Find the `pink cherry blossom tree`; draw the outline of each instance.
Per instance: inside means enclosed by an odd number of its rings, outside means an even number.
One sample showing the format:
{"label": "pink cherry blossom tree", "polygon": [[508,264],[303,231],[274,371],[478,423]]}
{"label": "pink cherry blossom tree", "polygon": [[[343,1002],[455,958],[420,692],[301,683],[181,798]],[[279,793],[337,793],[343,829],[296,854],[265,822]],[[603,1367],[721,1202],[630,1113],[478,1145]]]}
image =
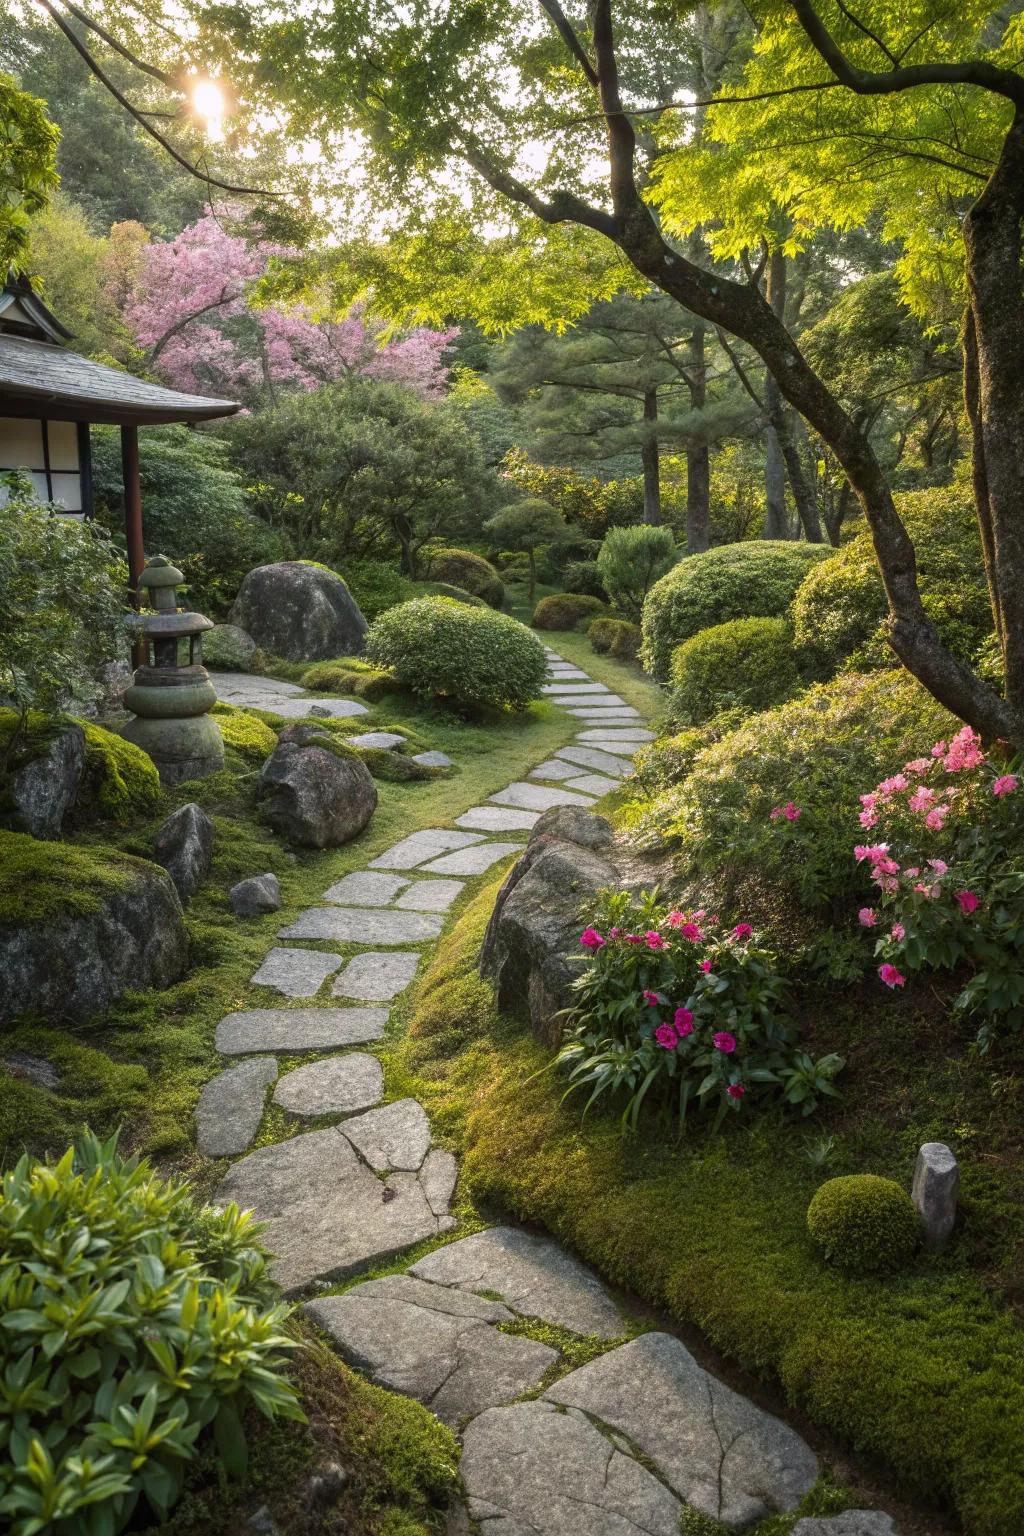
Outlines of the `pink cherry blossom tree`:
{"label": "pink cherry blossom tree", "polygon": [[443,355],[458,331],[417,329],[397,337],[385,337],[383,325],[358,308],[339,321],[317,319],[307,306],[254,308],[252,291],[274,256],[293,254],[276,245],[246,242],[211,212],[167,242],[153,242],[144,249],[138,280],[124,315],[154,370],[176,389],[242,398],[249,405],[274,403],[282,389],[307,389],[356,375],[407,385],[425,398],[440,398],[449,375]]}

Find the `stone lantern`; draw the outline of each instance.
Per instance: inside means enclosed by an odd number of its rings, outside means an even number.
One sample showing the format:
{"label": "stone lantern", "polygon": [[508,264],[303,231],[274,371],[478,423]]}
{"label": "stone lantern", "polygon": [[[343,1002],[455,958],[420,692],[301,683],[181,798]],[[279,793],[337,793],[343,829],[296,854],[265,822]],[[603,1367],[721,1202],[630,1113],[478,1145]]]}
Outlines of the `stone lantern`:
{"label": "stone lantern", "polygon": [[141,603],[155,611],[143,613],[137,622],[147,661],[136,669],[133,684],[124,693],[124,704],[135,716],[120,733],[151,756],[164,783],[172,784],[210,774],[223,766],[224,748],[220,730],[209,714],[217,698],[202,660],[202,633],[214,626],[205,616],[177,608],[177,590],[185,578],[164,556],[156,556],[144,566],[138,583]]}

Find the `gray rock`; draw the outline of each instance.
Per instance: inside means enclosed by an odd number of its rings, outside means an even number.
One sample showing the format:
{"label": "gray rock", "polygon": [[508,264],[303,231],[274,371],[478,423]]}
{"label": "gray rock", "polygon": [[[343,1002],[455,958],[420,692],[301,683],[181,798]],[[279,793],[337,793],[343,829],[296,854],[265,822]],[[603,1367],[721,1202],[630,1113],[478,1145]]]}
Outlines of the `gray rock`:
{"label": "gray rock", "polygon": [[488,832],[502,832],[531,829],[537,822],[540,813],[515,809],[486,805],[472,808],[455,819],[457,827]]}
{"label": "gray rock", "polygon": [[835,1516],[806,1518],[797,1522],[793,1528],[792,1536],[896,1536],[896,1529],[892,1518],[887,1514],[877,1511],[849,1510]]}
{"label": "gray rock", "polygon": [[[429,1405],[440,1418],[450,1424],[515,1397],[535,1385],[558,1358],[557,1351],[532,1340],[501,1333],[484,1320],[472,1302],[464,1311],[453,1305],[438,1305],[437,1289],[401,1275],[358,1286],[339,1296],[324,1298],[306,1305],[309,1316],[329,1332],[343,1357],[382,1386],[408,1394]],[[490,1314],[505,1311],[485,1303]]]}
{"label": "gray rock", "polygon": [[436,1215],[440,1216],[447,1213],[457,1180],[458,1166],[455,1158],[449,1151],[433,1147],[428,1153],[419,1172],[420,1182],[429,1204]]}
{"label": "gray rock", "polygon": [[580,769],[575,765],[554,759],[550,759],[542,763],[530,772],[529,777],[549,781],[561,781],[572,778],[578,775]]}
{"label": "gray rock", "polygon": [[556,806],[572,805],[585,806],[591,803],[588,797],[568,790],[523,782],[513,782],[504,789],[489,797],[490,801],[496,804],[541,812]]}
{"label": "gray rock", "polygon": [[260,1536],[279,1536],[279,1530],[268,1505],[261,1505],[246,1521],[246,1528]]}
{"label": "gray rock", "polygon": [[434,768],[445,768],[455,766],[453,761],[446,753],[436,750],[430,750],[416,754],[412,760],[422,766]]}
{"label": "gray rock", "polygon": [[371,1001],[390,1001],[407,987],[416,973],[420,957],[418,953],[405,951],[365,952],[355,955],[332,986],[332,996]]}
{"label": "gray rock", "polygon": [[589,706],[579,707],[568,708],[568,713],[579,719],[602,722],[609,724],[627,723],[641,718],[639,711],[632,707],[623,707],[619,706],[603,708]]}
{"label": "gray rock", "polygon": [[209,871],[212,858],[213,838],[213,823],[199,805],[187,802],[167,817],[158,830],[154,846],[154,860],[167,870],[183,904],[187,903],[202,883]]}
{"label": "gray rock", "polygon": [[543,1396],[553,1402],[579,1409],[626,1436],[654,1463],[665,1480],[686,1504],[732,1528],[741,1529],[769,1515],[793,1510],[816,1480],[819,1466],[813,1452],[797,1433],[704,1371],[680,1342],[669,1334],[648,1333],[602,1356],[555,1383]]}
{"label": "gray rock", "polygon": [[529,846],[543,842],[570,842],[594,851],[609,850],[613,840],[613,827],[607,819],[591,810],[571,806],[553,808],[539,817],[529,840]]}
{"label": "gray rock", "polygon": [[390,732],[371,732],[350,736],[346,738],[349,745],[362,748],[386,750],[401,747],[405,742],[406,738],[396,733]]}
{"label": "gray rock", "polygon": [[417,1101],[407,1098],[370,1111],[344,1123],[339,1129],[358,1151],[369,1166],[377,1172],[402,1171],[417,1172],[423,1164],[430,1146],[430,1127],[424,1110]]}
{"label": "gray rock", "polygon": [[384,1086],[383,1070],[378,1059],[361,1051],[309,1063],[289,1072],[279,1080],[274,1095],[274,1103],[295,1115],[312,1116],[360,1111],[377,1104],[383,1096]]}
{"label": "gray rock", "polygon": [[103,664],[98,670],[97,681],[101,691],[96,704],[96,714],[101,718],[117,714],[123,710],[123,696],[128,687],[132,686],[134,679],[134,672],[126,660],[115,660]]}
{"label": "gray rock", "polygon": [[291,926],[280,930],[280,937],[300,939],[319,939],[370,944],[398,945],[421,942],[439,937],[442,925],[441,919],[434,915],[367,908],[309,908]]}
{"label": "gray rock", "polygon": [[485,841],[481,835],[466,831],[448,831],[440,829],[428,829],[411,834],[371,862],[370,869],[411,869],[450,850],[459,849]]}
{"label": "gray rock", "polygon": [[257,1131],[262,1117],[267,1088],[277,1078],[277,1063],[273,1056],[257,1056],[226,1069],[204,1085],[196,1110],[198,1151],[205,1156],[218,1157],[234,1155],[246,1151]]}
{"label": "gray rock", "polygon": [[234,624],[217,624],[202,636],[203,661],[208,667],[249,674],[253,668],[257,648],[256,643],[245,630]]}
{"label": "gray rock", "polygon": [[345,582],[333,571],[301,561],[288,561],[261,566],[249,572],[243,580],[230,615],[231,622],[245,630],[261,648],[290,661],[329,659],[362,654],[367,624]]}
{"label": "gray rock", "polygon": [[350,840],[365,828],[378,804],[377,789],[367,767],[357,756],[339,756],[324,747],[280,743],[263,766],[258,787],[265,817],[276,831],[298,845],[319,848],[339,846]]}
{"label": "gray rock", "polygon": [[370,871],[359,871],[348,874],[333,884],[324,894],[325,900],[347,906],[380,907],[389,903],[409,884],[408,880],[399,876]]}
{"label": "gray rock", "polygon": [[368,713],[367,706],[356,700],[344,698],[328,698],[319,696],[315,699],[309,698],[289,699],[267,706],[273,712],[285,718],[299,720],[318,717],[329,718],[352,718]]}
{"label": "gray rock", "polygon": [[577,764],[598,773],[613,777],[623,777],[628,770],[619,756],[603,752],[592,747],[582,746],[569,746],[559,750],[558,758],[570,764]]}
{"label": "gray rock", "polygon": [[386,1008],[357,1008],[259,1009],[232,1013],[220,1020],[216,1028],[215,1045],[222,1054],[238,1055],[256,1051],[294,1052],[329,1049],[374,1041],[383,1037],[388,1015]]}
{"label": "gray rock", "polygon": [[622,1335],[623,1323],[617,1308],[595,1275],[553,1240],[505,1226],[482,1231],[433,1251],[411,1268],[413,1277],[473,1292],[492,1292],[517,1313],[557,1324],[580,1334],[612,1339]]}
{"label": "gray rock", "polygon": [[279,881],[271,871],[241,881],[230,889],[228,899],[233,913],[238,916],[255,916],[279,910],[282,904]]}
{"label": "gray rock", "polygon": [[614,789],[618,787],[618,781],[601,774],[594,773],[579,776],[566,782],[566,788],[594,795],[600,798]]}
{"label": "gray rock", "polygon": [[958,1163],[951,1149],[945,1144],[934,1142],[921,1145],[916,1163],[912,1188],[912,1198],[921,1218],[925,1245],[934,1250],[943,1248],[951,1235],[956,1217],[960,1177]]}
{"label": "gray rock", "polygon": [[6,787],[6,796],[12,808],[3,815],[3,824],[39,839],[53,839],[59,836],[65,819],[74,806],[85,765],[85,738],[81,725],[68,723],[48,742],[44,751],[15,772]]}
{"label": "gray rock", "polygon": [[[464,881],[448,879],[417,880],[393,902],[396,907],[406,910],[437,912],[445,912],[464,890]],[[477,850],[466,850],[471,853]]]}
{"label": "gray rock", "polygon": [[0,1023],[30,1011],[48,1020],[83,1020],[106,1008],[125,992],[167,988],[181,978],[188,965],[188,941],[180,902],[168,873],[149,861],[111,855],[111,870],[120,884],[97,895],[95,911],[84,913],[62,911],[59,906],[39,920],[0,921]]}
{"label": "gray rock", "polygon": [[593,682],[554,682],[543,685],[542,691],[545,695],[558,696],[564,694],[579,694],[583,696],[598,695],[607,695],[611,692],[606,685]]}
{"label": "gray rock", "polygon": [[632,771],[633,765],[633,760],[643,744],[639,743],[620,742],[613,739],[605,739],[603,733],[597,732],[598,739],[588,744],[607,754],[618,756],[620,763],[620,773],[624,775]]}
{"label": "gray rock", "polygon": [[459,850],[444,855],[420,867],[421,873],[463,875],[476,875],[484,873],[496,863],[512,854],[522,852],[522,842],[491,841],[481,846]]}
{"label": "gray rock", "polygon": [[257,1149],[232,1165],[218,1189],[217,1200],[221,1205],[233,1200],[267,1224],[262,1240],[275,1256],[270,1274],[288,1295],[296,1294],[314,1281],[342,1278],[367,1264],[380,1261],[445,1229],[433,1213],[414,1173],[398,1173],[383,1181],[364,1164],[338,1126],[302,1134],[279,1144]]}
{"label": "gray rock", "polygon": [[0,1057],[0,1062],[10,1077],[26,1080],[41,1088],[53,1091],[60,1083],[60,1074],[57,1069],[50,1061],[32,1054],[14,1050],[9,1050]]}
{"label": "gray rock", "polygon": [[314,996],[320,989],[324,981],[339,968],[342,963],[340,957],[308,949],[276,947],[269,952],[260,968],[251,977],[251,984],[271,987],[290,997],[305,998]]}
{"label": "gray rock", "polygon": [[577,736],[577,740],[584,742],[600,743],[602,738],[611,741],[641,744],[655,740],[654,733],[644,728],[638,727],[622,727],[608,730],[604,732],[599,729],[588,729],[580,731]]}
{"label": "gray rock", "polygon": [[602,1432],[581,1415],[561,1414],[541,1400],[488,1409],[466,1426],[460,1470],[471,1516],[489,1536],[678,1536],[682,1509],[677,1499],[651,1472],[610,1443]]}

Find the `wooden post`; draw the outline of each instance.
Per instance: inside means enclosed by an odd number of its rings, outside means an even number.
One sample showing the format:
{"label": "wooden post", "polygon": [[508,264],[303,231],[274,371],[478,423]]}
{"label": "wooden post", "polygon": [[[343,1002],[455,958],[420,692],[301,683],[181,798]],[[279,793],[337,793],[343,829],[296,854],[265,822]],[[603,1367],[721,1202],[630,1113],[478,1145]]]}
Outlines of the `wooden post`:
{"label": "wooden post", "polygon": [[[121,428],[122,466],[125,509],[125,525],[131,596],[136,609],[140,606],[139,580],[145,564],[141,501],[138,438],[136,425],[125,423]],[[146,662],[146,646],[138,640],[133,647],[133,662],[136,667]]]}

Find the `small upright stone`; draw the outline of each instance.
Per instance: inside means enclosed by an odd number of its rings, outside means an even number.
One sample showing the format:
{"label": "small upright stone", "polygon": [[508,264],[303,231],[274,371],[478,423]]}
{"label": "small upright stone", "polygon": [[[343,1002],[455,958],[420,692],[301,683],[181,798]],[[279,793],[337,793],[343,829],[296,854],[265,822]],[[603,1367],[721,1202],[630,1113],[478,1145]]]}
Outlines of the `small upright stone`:
{"label": "small upright stone", "polygon": [[254,916],[279,910],[282,904],[278,879],[271,871],[241,881],[229,890],[229,903],[235,916]]}
{"label": "small upright stone", "polygon": [[924,1143],[919,1150],[912,1186],[912,1198],[922,1220],[924,1240],[927,1247],[938,1250],[944,1247],[952,1231],[956,1215],[959,1184],[959,1168],[956,1159],[948,1145],[937,1143]]}
{"label": "small upright stone", "polygon": [[213,837],[213,823],[200,806],[194,803],[187,803],[176,810],[164,821],[158,831],[154,847],[154,859],[167,870],[183,904],[194,895],[209,871],[212,857]]}

